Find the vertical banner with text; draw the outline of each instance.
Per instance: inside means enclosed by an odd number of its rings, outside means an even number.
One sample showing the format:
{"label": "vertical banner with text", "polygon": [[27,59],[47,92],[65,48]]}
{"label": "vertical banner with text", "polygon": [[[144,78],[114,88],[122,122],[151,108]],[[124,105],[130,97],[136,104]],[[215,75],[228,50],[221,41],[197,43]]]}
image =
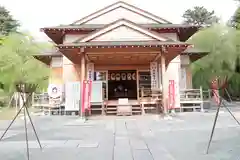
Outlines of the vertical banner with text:
{"label": "vertical banner with text", "polygon": [[90,111],[91,103],[90,105],[91,95],[92,85],[92,81],[88,80],[84,80],[83,82],[82,95],[82,106],[81,104],[82,113],[85,113],[85,111],[87,108],[89,112]]}
{"label": "vertical banner with text", "polygon": [[168,109],[171,110],[169,109],[174,109],[175,107],[175,84],[174,80],[169,80],[169,90],[168,94],[169,92],[168,99],[169,102],[168,103]]}

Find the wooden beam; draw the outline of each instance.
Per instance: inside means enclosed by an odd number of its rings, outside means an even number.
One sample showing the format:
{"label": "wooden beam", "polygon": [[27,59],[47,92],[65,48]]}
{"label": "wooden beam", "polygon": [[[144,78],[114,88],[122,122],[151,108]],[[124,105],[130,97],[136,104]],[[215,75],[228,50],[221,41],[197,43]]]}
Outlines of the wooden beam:
{"label": "wooden beam", "polygon": [[107,70],[111,69],[112,70],[149,70],[149,64],[145,63],[145,64],[120,64],[119,65],[115,64],[95,64],[94,67],[95,70],[99,70],[99,71],[103,70]]}
{"label": "wooden beam", "polygon": [[167,114],[168,110],[167,111],[168,103],[167,95],[168,93],[168,78],[166,72],[166,63],[165,54],[162,54],[161,59],[161,64],[162,80],[162,92],[163,98],[162,103],[164,110],[164,114]]}
{"label": "wooden beam", "polygon": [[85,49],[84,48],[80,48],[80,54],[81,54],[85,53]]}
{"label": "wooden beam", "polygon": [[125,48],[103,48],[99,47],[101,48],[85,48],[85,52],[88,53],[110,53],[108,52],[113,53],[135,53],[133,52],[138,53],[159,53],[159,47],[147,47],[131,48],[133,47]]}
{"label": "wooden beam", "polygon": [[156,62],[154,61],[159,61],[157,60],[161,57],[162,53],[161,52],[157,54],[153,61]]}
{"label": "wooden beam", "polygon": [[156,52],[117,52],[111,51],[113,52],[87,52],[88,55],[111,55],[112,54],[117,55],[115,54],[120,55],[124,55],[129,54],[127,55],[137,54],[141,56],[142,55],[157,55],[159,52],[160,51]]}
{"label": "wooden beam", "polygon": [[[86,78],[86,72],[85,74],[86,70],[86,64],[84,63],[86,63],[85,59],[85,55],[84,50],[80,50],[81,54],[80,52],[81,56],[81,66],[80,64],[81,68],[80,79],[81,88],[80,86],[81,90],[80,89],[81,93],[80,91],[81,95],[81,99],[82,101],[83,93],[83,86],[82,88],[83,82]],[[80,107],[79,110],[79,115],[82,116],[83,116],[83,113]]]}
{"label": "wooden beam", "polygon": [[87,54],[85,54],[85,58],[87,62],[92,62]]}
{"label": "wooden beam", "polygon": [[[167,52],[167,48],[165,46],[161,46],[160,48],[160,52],[158,52],[158,53],[154,59],[154,61],[158,61],[161,56],[162,56],[162,54]],[[165,56],[165,58],[166,58],[166,57]]]}
{"label": "wooden beam", "polygon": [[156,52],[158,51],[150,52],[143,51],[141,52],[142,51],[136,52],[117,52],[113,51],[111,52],[87,52],[88,55],[95,55],[110,54],[137,54],[141,55],[152,54],[158,54],[159,52],[160,51]]}

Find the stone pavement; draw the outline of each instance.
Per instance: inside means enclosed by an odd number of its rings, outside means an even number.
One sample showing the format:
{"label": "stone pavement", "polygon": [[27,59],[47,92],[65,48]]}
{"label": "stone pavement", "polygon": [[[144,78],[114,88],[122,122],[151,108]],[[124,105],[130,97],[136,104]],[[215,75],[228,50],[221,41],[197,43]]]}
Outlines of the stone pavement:
{"label": "stone pavement", "polygon": [[[30,125],[28,123],[29,137],[29,143],[32,160],[77,160],[81,159],[85,160],[193,160],[236,160],[240,159],[240,128],[226,111],[220,114],[212,144],[208,156],[205,152],[214,117],[214,112],[204,113],[182,113],[178,114],[171,120],[165,120],[157,115],[118,117],[109,116],[103,117],[92,117],[85,124],[76,117],[68,116],[42,116],[34,117],[34,123],[43,147],[42,151],[38,148],[38,144]],[[25,136],[23,128],[23,120],[18,120],[11,130],[0,144],[0,160],[21,160],[26,159],[25,154]],[[0,122],[0,133],[2,133],[8,122]],[[240,119],[240,112],[235,112],[236,116]]]}

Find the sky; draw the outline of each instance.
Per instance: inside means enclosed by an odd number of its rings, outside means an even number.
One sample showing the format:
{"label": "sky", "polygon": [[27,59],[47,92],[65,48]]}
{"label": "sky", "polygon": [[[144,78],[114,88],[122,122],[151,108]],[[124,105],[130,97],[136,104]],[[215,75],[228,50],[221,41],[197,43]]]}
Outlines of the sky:
{"label": "sky", "polygon": [[[42,32],[40,32],[40,28],[44,27],[55,26],[62,24],[68,24],[85,16],[117,1],[118,0],[0,0],[0,5],[2,5],[8,9],[15,19],[19,20],[21,25],[21,29],[25,31],[29,31],[37,40],[41,41],[45,41],[49,40],[46,35]],[[209,10],[214,10],[217,16],[221,18],[223,22],[227,21],[231,17],[235,11],[237,6],[236,2],[233,0],[123,0],[126,2],[148,11],[152,13],[170,21],[174,23],[181,23],[184,11],[195,6],[203,6]]]}

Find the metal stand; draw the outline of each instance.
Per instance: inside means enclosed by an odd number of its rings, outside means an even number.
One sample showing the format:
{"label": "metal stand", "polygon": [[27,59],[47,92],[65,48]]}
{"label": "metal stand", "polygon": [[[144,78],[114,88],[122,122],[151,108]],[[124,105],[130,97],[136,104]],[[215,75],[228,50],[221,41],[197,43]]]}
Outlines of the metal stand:
{"label": "metal stand", "polygon": [[232,99],[227,89],[225,89],[225,91],[231,103],[232,103]]}
{"label": "metal stand", "polygon": [[210,137],[207,148],[206,153],[207,155],[211,144],[211,143],[215,129],[216,123],[218,118],[219,112],[221,107],[224,107],[226,110],[227,108],[227,110],[233,118],[238,124],[239,126],[240,124],[240,123],[236,118],[231,111],[225,104],[222,97],[218,95],[214,92],[212,93],[220,99],[220,102],[217,107],[218,107],[217,110],[214,120],[214,121]]}
{"label": "metal stand", "polygon": [[19,110],[7,128],[1,137],[0,140],[1,141],[14,122],[18,116],[21,112],[23,109],[24,111],[24,125],[25,133],[26,143],[26,147],[27,151],[26,152],[27,156],[27,160],[29,160],[30,159],[29,152],[28,135],[27,130],[27,117],[29,118],[31,125],[33,129],[35,135],[37,139],[40,149],[42,150],[42,147],[38,136],[36,130],[34,126],[30,115],[27,107],[27,103],[29,98],[30,98],[32,94],[31,92],[25,100],[24,95],[24,93],[20,93],[24,103],[23,104],[23,105]]}

